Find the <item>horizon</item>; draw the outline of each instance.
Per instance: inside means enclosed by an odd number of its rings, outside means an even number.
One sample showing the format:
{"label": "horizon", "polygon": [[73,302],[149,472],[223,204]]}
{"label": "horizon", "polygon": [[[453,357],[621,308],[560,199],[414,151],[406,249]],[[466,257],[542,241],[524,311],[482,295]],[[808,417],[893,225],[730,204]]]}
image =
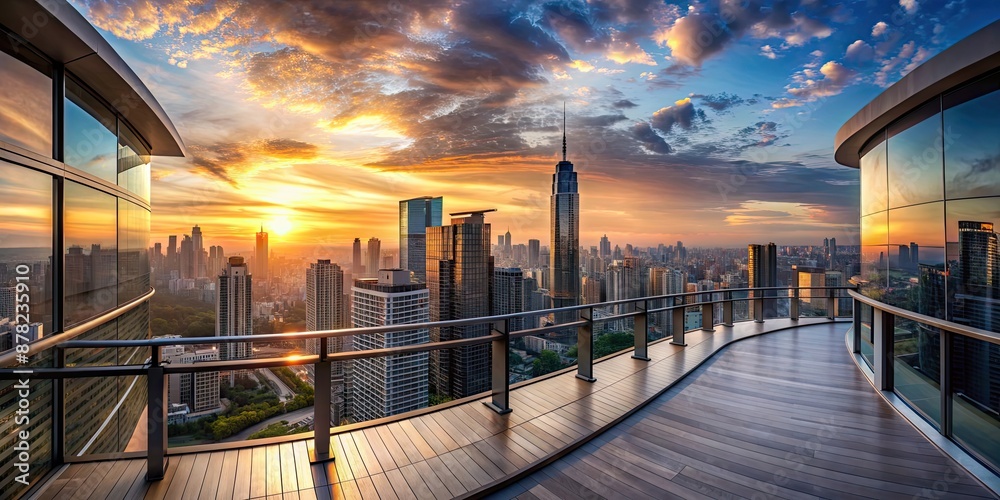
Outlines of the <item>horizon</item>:
{"label": "horizon", "polygon": [[1000,7],[961,1],[798,2],[763,8],[745,8],[717,2],[610,2],[482,5],[451,2],[334,4],[196,1],[178,5],[168,1],[102,3],[95,0],[71,0],[139,75],[167,111],[188,147],[188,158],[154,158],[151,243],[202,225],[208,242],[226,247],[252,247],[253,235],[263,223],[273,246],[334,248],[376,236],[391,250],[398,244],[398,201],[425,195],[443,196],[446,213],[486,204],[500,209],[486,218],[494,228],[509,228],[516,241],[548,240],[550,179],[561,156],[562,102],[567,106],[568,157],[579,174],[581,244],[597,243],[601,236],[643,247],[681,240],[688,246],[734,248],[758,241],[760,233],[791,246],[815,245],[832,236],[845,245],[858,245],[858,170],[835,164],[832,145],[835,131],[864,104],[927,59],[997,18]]}

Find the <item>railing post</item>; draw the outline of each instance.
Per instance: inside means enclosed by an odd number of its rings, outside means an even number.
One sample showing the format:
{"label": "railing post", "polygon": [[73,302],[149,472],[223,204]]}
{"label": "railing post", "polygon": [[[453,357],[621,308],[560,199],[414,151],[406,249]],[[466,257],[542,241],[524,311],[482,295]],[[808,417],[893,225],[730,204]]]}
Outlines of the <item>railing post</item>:
{"label": "railing post", "polygon": [[953,389],[951,374],[951,364],[955,334],[945,329],[939,329],[940,333],[939,341],[940,345],[939,379],[941,412],[941,433],[950,438],[952,436],[953,416],[953,402],[951,397]]}
{"label": "railing post", "polygon": [[589,307],[581,310],[581,319],[586,321],[586,324],[578,326],[577,330],[578,336],[578,356],[577,360],[578,368],[577,378],[590,382],[596,381],[593,375],[593,308]]}
{"label": "railing post", "polygon": [[728,327],[732,327],[734,324],[734,307],[732,299],[732,293],[733,292],[729,291],[724,292],[723,315],[723,326]]}
{"label": "railing post", "polygon": [[889,313],[873,307],[872,329],[874,349],[873,362],[874,360],[873,372],[875,379],[875,385],[878,390],[887,391],[893,390],[892,370],[893,316]]}
{"label": "railing post", "polygon": [[790,305],[790,319],[794,321],[798,320],[800,316],[800,289],[797,287],[792,288],[792,293]]}
{"label": "railing post", "polygon": [[752,300],[753,304],[753,318],[755,323],[764,323],[764,311],[763,313],[764,305],[764,301],[763,297],[764,291],[760,290],[754,292],[754,296]]}
{"label": "railing post", "polygon": [[157,481],[163,479],[166,471],[168,459],[166,455],[167,447],[167,414],[168,406],[167,389],[168,379],[161,362],[160,346],[153,346],[151,350],[151,363],[147,375],[148,392],[147,421],[147,481]]}
{"label": "railing post", "polygon": [[861,332],[862,324],[862,311],[863,303],[856,299],[852,299],[853,303],[852,307],[853,317],[853,332],[852,339],[853,337],[852,353],[860,353]]}
{"label": "railing post", "polygon": [[836,299],[835,294],[836,290],[831,288],[827,290],[827,318],[833,321],[836,317]]}
{"label": "railing post", "polygon": [[509,353],[510,319],[505,319],[501,322],[494,324],[494,330],[503,335],[501,338],[492,341],[492,396],[491,401],[484,404],[499,414],[506,414],[512,411],[509,406]]}
{"label": "railing post", "polygon": [[648,354],[648,320],[649,316],[648,309],[648,301],[642,300],[635,303],[636,311],[640,313],[634,320],[634,352],[631,358],[646,361],[650,361]]}
{"label": "railing post", "polygon": [[672,320],[671,328],[673,337],[670,344],[681,346],[686,346],[685,335],[684,314],[685,310],[682,297],[675,297],[674,302],[675,308],[671,310]]}
{"label": "railing post", "polygon": [[319,350],[319,359],[315,366],[314,375],[314,455],[310,457],[312,462],[317,462],[329,460],[334,457],[330,445],[332,374],[332,364],[327,357],[329,339],[321,336]]}
{"label": "railing post", "polygon": [[710,300],[701,304],[702,318],[702,331],[714,332],[714,302]]}

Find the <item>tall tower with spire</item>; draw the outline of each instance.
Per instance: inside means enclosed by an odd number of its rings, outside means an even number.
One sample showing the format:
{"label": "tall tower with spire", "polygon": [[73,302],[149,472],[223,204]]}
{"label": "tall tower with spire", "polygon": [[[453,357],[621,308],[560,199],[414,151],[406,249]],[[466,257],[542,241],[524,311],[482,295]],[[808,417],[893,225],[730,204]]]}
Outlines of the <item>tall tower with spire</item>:
{"label": "tall tower with spire", "polygon": [[[566,112],[564,108],[562,161],[557,164],[553,179],[550,212],[551,221],[550,230],[550,293],[553,308],[573,306],[579,304],[580,292],[579,249],[579,198],[577,180],[577,173],[573,171],[573,164],[567,160],[566,133]],[[557,322],[571,321],[575,313],[570,313],[566,318],[556,317]]]}

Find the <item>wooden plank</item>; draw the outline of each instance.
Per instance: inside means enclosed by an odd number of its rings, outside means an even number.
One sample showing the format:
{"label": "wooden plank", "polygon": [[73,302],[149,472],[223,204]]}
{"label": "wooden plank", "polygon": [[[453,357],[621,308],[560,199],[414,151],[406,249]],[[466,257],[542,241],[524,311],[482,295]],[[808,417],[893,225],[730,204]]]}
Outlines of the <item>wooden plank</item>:
{"label": "wooden plank", "polygon": [[448,495],[447,489],[435,476],[433,479],[435,483],[433,490],[430,484],[432,481],[430,477],[424,478],[417,470],[413,464],[399,468],[399,471],[405,480],[408,487],[419,499],[434,498],[445,498],[445,496],[438,496],[440,494]]}
{"label": "wooden plank", "polygon": [[225,455],[225,451],[209,452],[209,460],[205,470],[203,483],[196,493],[196,498],[213,498],[217,497]]}
{"label": "wooden plank", "polygon": [[[293,463],[295,468],[297,485],[299,490],[312,490],[316,485],[313,480],[312,471],[312,467],[309,461],[309,452],[307,446],[307,441],[296,441],[292,443],[293,455]],[[314,496],[314,493],[310,493],[309,496]]]}
{"label": "wooden plank", "polygon": [[278,450],[280,458],[281,476],[281,485],[283,493],[295,491],[304,488],[312,487],[310,483],[302,487],[298,486],[298,475],[296,470],[295,453],[292,443],[286,442],[278,445]]}
{"label": "wooden plank", "polygon": [[441,462],[458,480],[462,485],[465,491],[471,491],[486,483],[478,481],[469,471],[467,467],[457,459],[453,453],[448,453],[437,457]]}
{"label": "wooden plank", "polygon": [[[233,477],[233,498],[250,498],[252,494],[251,489],[251,478],[253,458],[253,453],[252,449],[245,448],[238,450],[235,467],[235,473]],[[222,491],[221,484],[220,485],[220,491]]]}
{"label": "wooden plank", "polygon": [[355,482],[362,498],[371,499],[379,498],[379,494],[375,487],[373,482],[370,476],[364,476],[366,477],[357,478]]}
{"label": "wooden plank", "polygon": [[371,482],[377,494],[377,497],[383,500],[399,500],[399,497],[396,493],[392,485],[384,473],[381,473],[370,476]]}
{"label": "wooden plank", "polygon": [[128,460],[126,469],[119,480],[106,494],[105,498],[110,499],[126,498],[129,490],[134,482],[140,478],[145,481],[144,475],[145,469],[145,461],[140,459]]}
{"label": "wooden plank", "polygon": [[396,496],[401,500],[417,500],[418,496],[411,488],[399,468],[385,472],[386,479],[392,487]]}
{"label": "wooden plank", "polygon": [[266,486],[266,495],[279,495],[283,492],[282,487],[282,476],[280,450],[278,445],[267,445],[265,448]]}
{"label": "wooden plank", "polygon": [[[249,498],[255,498],[262,497],[267,495],[267,455],[266,448],[258,446],[250,449],[252,453],[248,466],[246,474],[249,481]],[[242,449],[240,459],[242,469],[243,460]]]}
{"label": "wooden plank", "polygon": [[345,435],[345,441],[349,439],[352,441],[359,455],[361,461],[364,465],[368,476],[383,473],[383,469],[373,449],[369,443],[364,433],[360,431],[356,431]]}
{"label": "wooden plank", "polygon": [[[445,469],[439,460],[435,461],[436,467],[432,467],[427,460],[413,464],[413,467],[432,492],[434,498],[453,498],[463,493],[461,483]],[[401,471],[406,475],[405,468]],[[438,474],[441,473],[444,477]]]}
{"label": "wooden plank", "polygon": [[[343,452],[337,456],[340,457],[342,462],[344,457],[350,467],[351,477],[356,480],[369,475],[368,470],[365,464],[362,456],[351,434],[340,434],[335,437],[340,444]],[[338,468],[338,473],[341,471]]]}
{"label": "wooden plank", "polygon": [[[406,421],[390,423],[388,426],[393,431],[393,435],[405,450],[412,463],[414,463],[437,456],[437,453],[412,425],[404,425]],[[406,443],[410,443],[416,450],[419,454],[419,458],[415,458],[407,449]]]}
{"label": "wooden plank", "polygon": [[[381,439],[383,445],[392,458],[397,468],[410,464],[411,460],[407,453],[393,435],[388,426],[382,425],[371,428]],[[413,452],[418,456],[419,454],[414,447]]]}
{"label": "wooden plank", "polygon": [[195,455],[191,454],[172,457],[163,479],[152,484],[146,494],[145,498],[152,500],[157,500],[165,498],[180,498],[186,486],[188,478],[195,460]]}
{"label": "wooden plank", "polygon": [[[96,499],[101,499],[106,498],[108,491],[114,487],[119,482],[131,461],[125,460],[117,460],[119,461],[109,462],[109,468],[105,473],[102,480],[94,486],[93,490],[89,498]],[[82,498],[86,491],[77,490],[73,495]]]}
{"label": "wooden plank", "polygon": [[382,439],[375,429],[370,427],[362,430],[365,440],[370,448],[374,452],[375,456],[383,471],[391,470],[397,468],[396,463]]}
{"label": "wooden plank", "polygon": [[219,474],[218,485],[216,489],[216,500],[222,500],[228,498],[232,498],[236,496],[235,485],[236,485],[239,456],[241,450],[227,450],[223,452],[222,466]]}
{"label": "wooden plank", "polygon": [[436,456],[446,453],[452,449],[457,448],[457,444],[445,435],[446,433],[437,426],[431,427],[420,417],[400,422],[400,424],[403,428],[410,427],[423,438],[431,447],[434,451]]}
{"label": "wooden plank", "polygon": [[507,476],[501,469],[478,449],[473,445],[469,445],[453,452],[463,463],[474,462],[478,468],[482,470],[490,480],[498,480]]}
{"label": "wooden plank", "polygon": [[[198,497],[199,492],[204,482],[206,472],[210,457],[210,453],[200,453],[194,455],[195,459],[185,487],[183,488],[182,498],[193,498]],[[214,491],[212,495],[214,498]]]}
{"label": "wooden plank", "polygon": [[334,449],[335,458],[333,463],[336,474],[331,474],[330,467],[327,468],[328,477],[332,485],[338,482],[344,482],[353,480],[354,476],[351,467],[349,458],[341,440],[340,435],[331,436],[331,443]]}

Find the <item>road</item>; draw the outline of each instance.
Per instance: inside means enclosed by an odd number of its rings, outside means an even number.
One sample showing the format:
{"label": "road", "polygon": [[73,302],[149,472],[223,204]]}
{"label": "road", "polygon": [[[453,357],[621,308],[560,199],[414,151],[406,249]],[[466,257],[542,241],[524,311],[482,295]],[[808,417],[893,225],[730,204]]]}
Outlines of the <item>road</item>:
{"label": "road", "polygon": [[290,425],[299,422],[308,417],[313,415],[313,406],[309,406],[295,411],[275,416],[252,426],[251,426],[237,434],[219,441],[222,442],[232,442],[246,440],[254,433],[266,428],[270,424],[286,420]]}
{"label": "road", "polygon": [[270,369],[265,368],[261,369],[258,369],[257,372],[264,375],[267,379],[273,383],[273,387],[276,387],[278,391],[278,397],[281,402],[285,402],[294,398],[295,394],[290,388],[288,388]]}

